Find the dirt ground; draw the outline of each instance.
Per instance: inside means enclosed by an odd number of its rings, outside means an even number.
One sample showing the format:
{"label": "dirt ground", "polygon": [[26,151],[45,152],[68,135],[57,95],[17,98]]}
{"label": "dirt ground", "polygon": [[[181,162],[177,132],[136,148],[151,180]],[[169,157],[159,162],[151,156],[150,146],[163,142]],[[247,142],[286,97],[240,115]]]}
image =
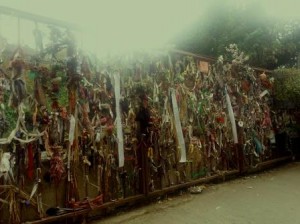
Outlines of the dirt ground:
{"label": "dirt ground", "polygon": [[253,175],[216,185],[205,186],[204,190],[199,194],[192,194],[185,192],[179,196],[167,197],[149,205],[145,206],[129,211],[119,213],[107,218],[98,221],[90,222],[93,224],[139,224],[143,223],[152,224],[184,224],[182,223],[191,224],[276,224],[295,224],[300,223],[300,162],[294,162],[262,173]]}

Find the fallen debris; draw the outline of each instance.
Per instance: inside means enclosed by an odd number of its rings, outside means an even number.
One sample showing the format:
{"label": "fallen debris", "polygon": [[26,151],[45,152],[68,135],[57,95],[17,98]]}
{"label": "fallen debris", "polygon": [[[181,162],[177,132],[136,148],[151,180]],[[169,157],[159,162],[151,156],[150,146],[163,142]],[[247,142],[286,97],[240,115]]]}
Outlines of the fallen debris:
{"label": "fallen debris", "polygon": [[202,193],[202,192],[205,187],[206,186],[193,186],[195,187],[191,187],[188,189],[191,194],[197,194]]}

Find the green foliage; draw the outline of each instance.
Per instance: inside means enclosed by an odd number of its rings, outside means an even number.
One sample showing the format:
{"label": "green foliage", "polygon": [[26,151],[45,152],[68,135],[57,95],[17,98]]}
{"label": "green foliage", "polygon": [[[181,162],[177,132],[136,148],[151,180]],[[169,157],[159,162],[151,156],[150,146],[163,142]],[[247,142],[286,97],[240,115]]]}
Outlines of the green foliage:
{"label": "green foliage", "polygon": [[279,101],[283,105],[287,103],[291,105],[291,103],[293,107],[299,107],[300,105],[300,70],[298,69],[291,68],[289,69],[284,68],[276,70],[274,75],[275,77],[274,90],[274,94],[275,100]]}
{"label": "green foliage", "polygon": [[[18,117],[17,110],[14,109],[10,107],[9,108],[7,104],[5,104],[4,116],[7,123],[7,125],[8,129],[5,131],[4,136],[5,136],[13,130],[16,126],[16,122]],[[10,95],[10,93],[9,92],[5,92],[4,97],[4,101],[6,102],[10,101],[8,100]]]}
{"label": "green foliage", "polygon": [[253,66],[273,69],[283,65],[288,67],[292,67],[296,65],[298,55],[300,51],[300,25],[299,21],[289,21],[279,20],[268,16],[267,11],[258,4],[252,3],[246,3],[241,7],[236,7],[232,5],[226,5],[217,3],[219,4],[210,6],[211,7],[204,16],[180,37],[175,42],[177,48],[204,55],[216,57],[220,55],[224,55],[226,51],[225,48],[231,44],[237,44],[240,50],[246,53],[249,57],[249,63]]}
{"label": "green foliage", "polygon": [[67,80],[67,77],[64,71],[58,71],[57,73],[57,77],[61,77],[62,79],[60,86],[59,96],[58,101],[59,105],[63,107],[67,107],[68,105],[69,100],[68,97]]}

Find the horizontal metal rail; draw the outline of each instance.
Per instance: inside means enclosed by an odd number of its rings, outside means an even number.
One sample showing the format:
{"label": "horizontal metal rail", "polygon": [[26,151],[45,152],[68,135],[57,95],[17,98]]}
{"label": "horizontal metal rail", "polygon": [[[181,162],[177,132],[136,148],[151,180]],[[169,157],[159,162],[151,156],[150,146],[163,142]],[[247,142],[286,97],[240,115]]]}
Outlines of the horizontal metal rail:
{"label": "horizontal metal rail", "polygon": [[69,23],[59,20],[39,15],[34,14],[27,12],[3,6],[0,6],[0,14],[11,16],[32,21],[39,23],[41,23],[58,26],[59,27],[66,28],[74,30],[80,30],[80,27],[77,25]]}

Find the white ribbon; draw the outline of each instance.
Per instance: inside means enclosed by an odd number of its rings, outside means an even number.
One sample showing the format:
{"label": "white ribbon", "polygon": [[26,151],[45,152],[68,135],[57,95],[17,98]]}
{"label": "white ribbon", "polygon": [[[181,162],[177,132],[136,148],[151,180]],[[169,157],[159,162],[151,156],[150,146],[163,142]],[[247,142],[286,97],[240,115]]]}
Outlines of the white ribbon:
{"label": "white ribbon", "polygon": [[75,129],[76,121],[74,116],[72,114],[70,117],[70,121],[69,136],[69,140],[68,153],[67,151],[68,155],[67,161],[68,177],[68,181],[71,181],[70,169],[71,163],[71,146],[72,146],[74,141]]}
{"label": "white ribbon", "polygon": [[124,146],[123,135],[121,118],[120,103],[120,75],[118,72],[114,74],[115,83],[114,87],[115,93],[116,111],[116,118],[115,122],[117,126],[117,135],[118,151],[118,155],[119,167],[123,167],[124,165]]}
{"label": "white ribbon", "polygon": [[237,131],[235,119],[233,109],[231,103],[230,98],[228,94],[227,90],[225,87],[226,100],[228,112],[230,120],[232,126],[232,130],[234,143],[238,143]]}
{"label": "white ribbon", "polygon": [[74,139],[75,127],[75,119],[73,115],[72,114],[70,118],[70,122],[69,137],[69,143],[72,147]]}
{"label": "white ribbon", "polygon": [[176,133],[178,141],[178,145],[180,149],[180,154],[181,154],[179,163],[180,162],[186,162],[186,149],[184,140],[183,135],[180,119],[179,115],[179,111],[176,97],[176,93],[175,89],[171,89],[171,93],[173,109],[174,117],[175,121],[175,125]]}

